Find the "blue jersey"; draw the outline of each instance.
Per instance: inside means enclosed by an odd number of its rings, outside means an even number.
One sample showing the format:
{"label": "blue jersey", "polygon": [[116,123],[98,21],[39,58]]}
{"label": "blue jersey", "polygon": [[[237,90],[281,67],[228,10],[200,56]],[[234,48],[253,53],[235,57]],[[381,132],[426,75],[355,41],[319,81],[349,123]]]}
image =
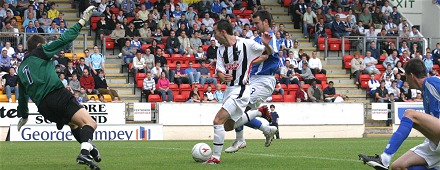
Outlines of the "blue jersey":
{"label": "blue jersey", "polygon": [[440,77],[434,76],[425,79],[423,83],[423,104],[425,112],[437,118],[439,118],[440,110]]}
{"label": "blue jersey", "polygon": [[[269,43],[272,48],[273,48],[274,52],[274,53],[269,55],[268,59],[258,64],[253,64],[250,76],[255,75],[275,75],[276,72],[282,63],[281,62],[278,56],[278,52],[279,50],[277,47],[276,43],[275,34],[273,30],[269,31],[269,33],[273,38]],[[255,41],[259,43],[262,44],[261,37],[260,38],[259,36],[254,38],[254,42]]]}

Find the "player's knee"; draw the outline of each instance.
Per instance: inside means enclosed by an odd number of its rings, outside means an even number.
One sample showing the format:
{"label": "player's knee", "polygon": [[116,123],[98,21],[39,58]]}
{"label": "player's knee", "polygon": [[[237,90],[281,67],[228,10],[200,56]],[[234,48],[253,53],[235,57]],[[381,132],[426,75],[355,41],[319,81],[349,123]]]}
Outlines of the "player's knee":
{"label": "player's knee", "polygon": [[417,117],[417,111],[409,109],[405,111],[403,115],[403,116],[408,118],[412,120],[413,122]]}

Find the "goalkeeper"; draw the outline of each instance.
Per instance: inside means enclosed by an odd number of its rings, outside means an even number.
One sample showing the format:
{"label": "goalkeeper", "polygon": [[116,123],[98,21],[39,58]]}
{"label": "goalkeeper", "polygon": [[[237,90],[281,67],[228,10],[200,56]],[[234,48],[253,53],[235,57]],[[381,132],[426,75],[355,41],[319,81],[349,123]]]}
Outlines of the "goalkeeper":
{"label": "goalkeeper", "polygon": [[70,125],[72,133],[76,139],[81,145],[81,151],[76,160],[78,163],[87,165],[92,169],[101,169],[94,161],[100,162],[101,158],[96,147],[91,144],[94,132],[97,127],[96,122],[91,118],[89,114],[77,101],[74,97],[64,86],[59,79],[55,71],[55,67],[51,58],[62,49],[76,39],[79,34],[81,29],[89,20],[95,6],[90,6],[84,11],[83,16],[80,20],[57,39],[48,44],[46,39],[39,35],[34,35],[28,39],[27,44],[28,50],[17,72],[19,79],[19,90],[20,94],[18,106],[18,116],[21,117],[18,126],[19,132],[21,127],[26,124],[29,112],[27,100],[30,96],[38,108],[39,113],[49,120],[56,123],[57,128],[61,130],[65,124]]}

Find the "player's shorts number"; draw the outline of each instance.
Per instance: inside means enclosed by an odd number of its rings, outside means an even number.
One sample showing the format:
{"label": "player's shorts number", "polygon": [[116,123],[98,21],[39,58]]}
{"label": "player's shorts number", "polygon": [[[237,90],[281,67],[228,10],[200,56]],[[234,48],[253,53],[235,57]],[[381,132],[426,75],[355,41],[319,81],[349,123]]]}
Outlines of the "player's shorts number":
{"label": "player's shorts number", "polygon": [[253,88],[252,87],[250,95],[251,94],[252,95],[256,90],[257,89]]}
{"label": "player's shorts number", "polygon": [[29,84],[33,84],[33,81],[31,76],[29,67],[27,65],[23,68],[23,72],[26,76],[28,80]]}

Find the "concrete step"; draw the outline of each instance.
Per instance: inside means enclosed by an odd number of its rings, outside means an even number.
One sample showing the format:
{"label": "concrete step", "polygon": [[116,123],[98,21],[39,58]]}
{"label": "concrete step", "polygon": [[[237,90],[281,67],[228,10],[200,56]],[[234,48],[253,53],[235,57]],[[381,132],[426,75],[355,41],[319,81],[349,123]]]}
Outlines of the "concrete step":
{"label": "concrete step", "polygon": [[65,18],[78,18],[78,14],[77,11],[60,11],[63,12]]}
{"label": "concrete step", "polygon": [[133,88],[134,85],[132,84],[124,83],[120,84],[116,83],[111,83],[113,84],[107,84],[112,88]]}
{"label": "concrete step", "polygon": [[358,87],[354,84],[354,83],[353,79],[349,79],[348,78],[348,74],[346,78],[348,79],[346,79],[342,78],[329,78],[326,80],[331,81],[332,81],[336,84],[334,85],[342,84],[346,85],[345,84],[353,85],[349,87],[356,88]]}
{"label": "concrete step", "polygon": [[62,2],[57,2],[56,4],[57,8],[71,8],[71,4],[70,3],[66,3],[66,1],[60,1]]}
{"label": "concrete step", "polygon": [[127,79],[126,78],[116,77],[107,77],[107,83],[112,84],[119,84],[126,83],[127,81]]}
{"label": "concrete step", "polygon": [[337,95],[338,94],[344,94],[350,97],[350,98],[354,97],[359,98],[365,98],[365,92],[359,89],[349,88],[343,88],[335,87]]}
{"label": "concrete step", "polygon": [[[120,74],[120,68],[116,67],[118,68],[113,68],[115,67],[111,68],[113,67],[108,68],[110,67],[106,67],[106,71],[105,69],[106,73],[113,74]],[[121,74],[121,76],[125,76],[123,75]]]}
{"label": "concrete step", "polygon": [[123,87],[125,88],[120,88],[116,87],[115,89],[113,86],[112,90],[113,89],[117,90],[118,94],[121,95],[125,94],[130,95],[134,94],[133,93],[133,88]]}
{"label": "concrete step", "polygon": [[327,76],[328,80],[330,78],[334,79],[345,78],[349,78],[349,75],[347,74],[327,74],[326,78]]}
{"label": "concrete step", "polygon": [[276,23],[277,23],[281,22],[278,20],[286,21],[284,20],[290,21],[290,24],[288,25],[292,25],[291,29],[292,27],[293,29],[293,23],[291,21],[291,16],[288,16],[287,13],[287,11],[285,15],[274,15],[273,18]]}
{"label": "concrete step", "polygon": [[276,6],[270,6],[266,7],[268,8],[267,10],[274,16],[283,15],[287,15],[288,9],[281,6],[282,5],[278,5]]}
{"label": "concrete step", "polygon": [[368,134],[392,134],[393,132],[393,128],[391,127],[383,126],[379,126],[377,127],[365,127],[365,133]]}
{"label": "concrete step", "polygon": [[327,72],[327,74],[346,74],[346,70],[336,69],[326,67],[326,65],[323,65],[323,70],[324,68]]}

